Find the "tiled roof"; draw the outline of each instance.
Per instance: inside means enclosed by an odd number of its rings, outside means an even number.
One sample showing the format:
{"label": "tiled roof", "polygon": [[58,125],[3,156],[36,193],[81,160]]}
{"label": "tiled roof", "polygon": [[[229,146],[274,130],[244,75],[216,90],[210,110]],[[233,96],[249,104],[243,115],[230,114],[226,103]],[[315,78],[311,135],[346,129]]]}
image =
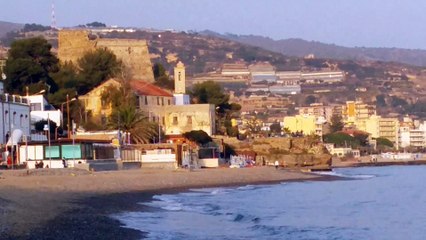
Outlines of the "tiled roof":
{"label": "tiled roof", "polygon": [[138,95],[151,96],[156,96],[173,97],[173,95],[168,91],[152,84],[148,82],[138,80],[134,80],[130,82],[130,84],[132,88]]}

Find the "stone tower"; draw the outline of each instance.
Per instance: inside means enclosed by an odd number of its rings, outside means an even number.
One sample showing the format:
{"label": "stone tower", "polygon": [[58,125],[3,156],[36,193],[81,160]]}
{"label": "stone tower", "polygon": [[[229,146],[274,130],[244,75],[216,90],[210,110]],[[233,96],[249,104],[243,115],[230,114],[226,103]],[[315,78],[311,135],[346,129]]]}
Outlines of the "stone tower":
{"label": "stone tower", "polygon": [[186,90],[186,86],[185,67],[184,65],[180,60],[177,65],[174,69],[174,78],[175,90],[175,94],[185,94]]}
{"label": "stone tower", "polygon": [[58,57],[61,62],[73,62],[75,65],[81,57],[86,53],[94,50],[98,48],[105,48],[111,50],[124,64],[134,80],[141,80],[149,82],[154,82],[154,79],[151,62],[149,54],[148,45],[146,40],[128,39],[119,39],[99,38],[85,30],[60,30],[58,34]]}

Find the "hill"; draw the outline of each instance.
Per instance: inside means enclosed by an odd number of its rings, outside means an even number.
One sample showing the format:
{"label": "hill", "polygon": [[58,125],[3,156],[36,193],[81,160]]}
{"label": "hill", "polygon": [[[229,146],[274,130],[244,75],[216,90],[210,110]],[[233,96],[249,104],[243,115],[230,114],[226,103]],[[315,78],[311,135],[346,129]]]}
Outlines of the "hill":
{"label": "hill", "polygon": [[5,37],[8,32],[20,30],[24,25],[22,24],[12,23],[10,22],[0,21],[0,38]]}
{"label": "hill", "polygon": [[276,40],[266,37],[251,35],[220,34],[209,31],[203,31],[201,34],[223,38],[259,47],[289,56],[303,57],[313,53],[316,58],[326,58],[346,60],[374,61],[397,62],[418,66],[426,66],[426,50],[414,49],[389,48],[345,47],[332,44],[327,44],[315,41],[308,41],[300,39],[294,39]]}
{"label": "hill", "polygon": [[178,59],[185,63],[187,70],[187,74],[191,75],[201,73],[211,72],[220,69],[223,63],[230,63],[241,60],[249,63],[261,61],[268,61],[281,70],[295,70],[300,68],[299,58],[289,57],[282,54],[230,40],[211,36],[207,36],[196,33],[176,32],[158,32],[137,31],[125,33],[115,32],[102,35],[101,37],[110,38],[144,39],[148,41],[149,49],[152,61],[162,63],[168,70],[172,70]]}

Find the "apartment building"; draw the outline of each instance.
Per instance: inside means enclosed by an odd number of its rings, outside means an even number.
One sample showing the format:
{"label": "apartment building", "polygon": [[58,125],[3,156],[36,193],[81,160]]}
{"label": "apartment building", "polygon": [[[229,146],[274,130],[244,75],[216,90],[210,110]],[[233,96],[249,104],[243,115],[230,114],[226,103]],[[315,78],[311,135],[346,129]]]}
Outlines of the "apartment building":
{"label": "apartment building", "polygon": [[376,107],[377,106],[364,103],[361,101],[347,101],[342,110],[342,116],[344,120],[348,123],[354,123],[355,121],[359,121],[366,120],[370,117],[374,115],[376,115]]}
{"label": "apartment building", "polygon": [[380,116],[374,115],[367,120],[365,120],[365,129],[363,129],[357,126],[358,129],[364,131],[368,132],[371,136],[373,138],[385,138],[391,141],[394,145],[398,147],[399,139],[399,122],[397,118],[384,118]]}
{"label": "apartment building", "polygon": [[331,119],[333,115],[337,115],[341,116],[342,114],[342,106],[337,104],[329,105],[324,105],[321,103],[313,103],[308,106],[304,107],[300,107],[298,108],[299,112],[299,115],[309,115],[314,116],[318,118],[321,117],[325,118],[327,122],[331,122]]}

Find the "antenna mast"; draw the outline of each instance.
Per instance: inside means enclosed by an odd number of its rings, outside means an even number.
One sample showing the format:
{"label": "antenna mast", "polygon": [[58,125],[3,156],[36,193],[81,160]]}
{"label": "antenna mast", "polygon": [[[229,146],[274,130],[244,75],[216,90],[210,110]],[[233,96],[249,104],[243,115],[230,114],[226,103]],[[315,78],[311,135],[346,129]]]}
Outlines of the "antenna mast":
{"label": "antenna mast", "polygon": [[53,30],[57,29],[56,22],[55,12],[55,8],[54,1],[52,1],[51,10],[51,29]]}

